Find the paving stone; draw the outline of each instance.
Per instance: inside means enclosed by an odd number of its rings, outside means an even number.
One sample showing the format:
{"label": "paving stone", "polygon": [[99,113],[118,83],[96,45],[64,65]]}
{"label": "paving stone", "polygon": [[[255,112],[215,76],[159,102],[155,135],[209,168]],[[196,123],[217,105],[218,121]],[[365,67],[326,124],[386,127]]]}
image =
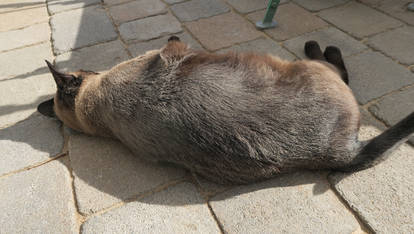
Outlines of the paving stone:
{"label": "paving stone", "polygon": [[366,109],[360,107],[361,119],[361,124],[364,125],[368,125],[376,128],[382,131],[386,130],[387,128],[384,124],[374,117],[374,115]]}
{"label": "paving stone", "polygon": [[104,138],[90,137],[80,134],[70,136],[69,148],[69,152],[74,178],[74,183],[79,209],[82,214],[89,214],[101,210],[121,201],[135,196],[169,182],[183,177],[186,172],[180,169],[153,164],[145,161],[136,156],[131,154],[129,150],[119,142]]}
{"label": "paving stone", "polygon": [[0,198],[0,208],[2,212],[0,212],[0,221],[1,231],[5,233],[78,233],[78,227],[75,214],[76,210],[74,205],[69,172],[61,162],[57,161],[53,161],[45,165],[0,179]]}
{"label": "paving stone", "polygon": [[103,8],[94,6],[84,8],[61,13],[52,16],[50,23],[52,28],[52,37],[55,53],[59,54],[74,49],[90,45],[115,39],[117,35],[111,22]]}
{"label": "paving stone", "polygon": [[48,41],[50,38],[50,31],[48,23],[42,23],[40,24],[36,24],[23,29],[5,32],[0,32],[0,51],[10,50],[13,49],[33,44],[39,43],[44,41]]}
{"label": "paving stone", "polygon": [[211,50],[215,50],[233,45],[233,44],[252,40],[259,37],[261,35],[254,27],[254,26],[247,22],[240,16],[233,13],[229,13],[221,15],[208,18],[209,19],[203,19],[193,22],[189,22],[185,24],[189,30],[207,49]]}
{"label": "paving stone", "polygon": [[218,52],[226,52],[230,51],[241,52],[254,52],[258,53],[269,54],[291,61],[295,60],[295,56],[283,48],[278,44],[270,39],[264,38],[260,38],[252,41],[239,44],[226,49],[221,50]]}
{"label": "paving stone", "polygon": [[192,0],[183,3],[177,4],[172,6],[171,9],[180,21],[193,21],[201,18],[205,18],[217,15],[222,14],[230,10],[224,3],[219,0]]}
{"label": "paving stone", "polygon": [[[241,13],[247,13],[263,9],[266,9],[268,4],[268,0],[254,0],[256,1],[248,0],[226,0],[228,3],[238,11]],[[281,0],[280,3],[281,4],[282,4],[289,1],[287,0]]]}
{"label": "paving stone", "polygon": [[59,12],[75,9],[81,8],[95,4],[98,4],[102,1],[98,0],[57,0],[59,1],[53,0],[48,0],[48,8],[51,14],[55,14]]}
{"label": "paving stone", "polygon": [[61,152],[63,145],[63,138],[60,132],[60,122],[54,119],[42,116],[40,113],[36,113],[26,120],[4,129],[0,129],[0,156],[0,176],[30,166],[49,160]]}
{"label": "paving stone", "polygon": [[[389,126],[392,126],[414,111],[414,88],[410,88],[403,91],[400,91],[387,96],[380,100],[368,109],[376,116],[383,121]],[[412,137],[411,141],[414,145],[414,137]]]}
{"label": "paving stone", "polygon": [[341,31],[337,29],[332,27],[328,27],[317,31],[308,33],[295,38],[293,38],[284,42],[284,46],[294,53],[299,57],[303,59],[307,58],[304,52],[304,46],[306,42],[310,40],[314,40],[318,42],[321,47],[321,50],[324,51],[326,47],[331,45],[336,46],[341,49],[341,52],[344,57],[346,57],[360,52],[368,48],[364,44],[354,39]]}
{"label": "paving stone", "polygon": [[221,233],[205,202],[198,193],[194,185],[187,183],[183,183],[178,185],[157,193],[149,197],[133,202],[131,202],[122,207],[110,211],[102,215],[91,218],[84,223],[81,228],[81,233]]}
{"label": "paving stone", "polygon": [[171,4],[179,3],[184,1],[188,1],[186,0],[164,0],[166,3]]}
{"label": "paving stone", "polygon": [[407,5],[412,2],[414,1],[411,0],[360,0],[360,2],[367,4],[380,10],[389,14],[393,17],[397,18],[407,23],[407,24],[414,25],[414,14],[411,12],[407,10]]}
{"label": "paving stone", "polygon": [[171,4],[179,3],[184,1],[188,1],[186,0],[164,0],[166,3]]}
{"label": "paving stone", "polygon": [[382,33],[377,35],[373,37],[368,40],[368,44],[377,49],[381,51],[402,63],[408,65],[414,64],[414,55],[413,57],[414,49],[414,27],[403,27],[397,29]]}
{"label": "paving stone", "polygon": [[2,53],[0,53],[0,81],[14,76],[29,73],[31,73],[27,76],[19,76],[16,78],[25,78],[34,75],[46,73],[47,71],[46,65],[44,61],[46,59],[50,61],[53,57],[50,46],[50,43],[44,43],[42,44],[28,47],[20,49]]}
{"label": "paving stone", "polygon": [[319,173],[301,172],[291,174],[287,174],[265,182],[235,188],[220,194],[211,199],[210,204],[214,213],[222,225],[225,232],[232,233],[272,233],[276,232],[281,233],[351,233],[360,229],[358,222],[339,200],[330,188],[323,175]]}
{"label": "paving stone", "polygon": [[40,0],[36,1],[30,0],[2,0],[1,2],[0,13],[12,12],[19,11],[26,9],[41,7],[45,6],[46,0]]}
{"label": "paving stone", "polygon": [[103,0],[104,4],[111,5],[119,4],[124,3],[131,1],[132,0]]}
{"label": "paving stone", "polygon": [[[395,150],[386,161],[372,168],[362,171],[350,174],[336,173],[330,176],[330,181],[341,196],[362,219],[373,229],[375,233],[411,233],[414,229],[414,212],[413,214],[414,206],[413,198],[414,190],[414,175],[411,170],[414,166],[414,148],[405,144]],[[378,130],[371,126],[362,126],[360,134],[360,139],[367,140],[379,134]]]}
{"label": "paving stone", "polygon": [[43,74],[41,75],[36,75],[28,77],[29,78],[20,79],[0,80],[0,127],[4,127],[25,119],[35,112],[38,105],[43,101],[51,98],[56,91],[56,86],[52,76],[48,74]]}
{"label": "paving stone", "polygon": [[71,72],[80,70],[81,69],[86,70],[97,71],[101,71],[108,70],[114,66],[124,61],[129,59],[128,55],[126,51],[119,40],[101,44],[99,44],[94,46],[88,47],[62,54],[57,56],[55,61],[58,69],[61,71],[67,71]]}
{"label": "paving stone", "polygon": [[324,9],[329,8],[340,5],[345,4],[345,3],[351,1],[349,0],[311,0],[313,1],[305,0],[292,0],[296,3],[300,5],[308,10],[313,11],[318,11]]}
{"label": "paving stone", "polygon": [[[164,37],[145,42],[140,42],[135,44],[131,44],[128,48],[134,57],[137,56],[144,54],[147,51],[151,50],[160,49],[167,44],[168,40],[168,38],[172,36],[170,35]],[[198,50],[202,50],[203,49],[201,45],[193,38],[186,32],[178,34],[174,34],[179,37],[181,41],[185,43],[190,46],[190,48]]]}
{"label": "paving stone", "polygon": [[368,51],[357,55],[352,56],[345,60],[345,63],[348,69],[350,80],[350,86],[360,104],[364,104],[371,100],[382,96],[385,94],[398,89],[404,86],[414,83],[414,75],[409,70],[402,66],[397,64],[390,59],[377,52],[372,52]]}
{"label": "paving stone", "polygon": [[133,1],[125,4],[114,6],[110,8],[109,7],[109,11],[116,24],[120,24],[124,22],[133,20],[150,16],[164,13],[168,12],[166,6],[162,1],[158,0],[139,0]]}
{"label": "paving stone", "polygon": [[182,31],[181,26],[177,19],[170,14],[165,15],[159,15],[125,23],[120,26],[119,29],[121,36],[126,40],[148,40],[162,36],[170,34],[177,33]]}
{"label": "paving stone", "polygon": [[[317,17],[313,15],[309,12],[298,6],[292,3],[287,3],[289,4],[284,4],[279,7],[276,16],[275,14],[275,19],[278,24],[279,25],[275,28],[263,30],[275,39],[280,41],[292,38],[303,34],[309,32],[316,30],[323,27],[328,25],[324,21]],[[249,20],[253,23],[263,20],[265,14],[265,10],[257,12],[248,15]]]}
{"label": "paving stone", "polygon": [[382,32],[389,29],[395,28],[403,24],[401,22],[362,4],[354,2],[347,3],[349,4],[338,7],[322,11],[318,14],[319,16],[345,31],[359,38],[366,37],[376,33]]}
{"label": "paving stone", "polygon": [[210,198],[213,196],[228,190],[237,186],[232,185],[224,185],[215,183],[204,178],[196,174],[194,174],[192,175],[198,186],[203,196]]}
{"label": "paving stone", "polygon": [[0,15],[0,32],[15,29],[26,27],[37,23],[44,22],[48,22],[48,15],[46,5],[42,4],[42,5],[34,7],[33,9],[20,10],[16,11],[2,12]]}

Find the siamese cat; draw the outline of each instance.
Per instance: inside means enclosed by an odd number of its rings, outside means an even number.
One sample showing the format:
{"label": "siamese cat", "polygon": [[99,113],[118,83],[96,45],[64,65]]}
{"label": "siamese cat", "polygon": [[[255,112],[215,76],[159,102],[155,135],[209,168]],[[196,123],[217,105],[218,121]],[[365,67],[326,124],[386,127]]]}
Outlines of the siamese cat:
{"label": "siamese cat", "polygon": [[368,142],[359,142],[360,113],[357,102],[348,86],[348,76],[339,48],[329,46],[323,54],[317,42],[312,41],[305,43],[305,53],[311,60],[289,62],[273,56],[250,53],[235,53],[217,54],[192,50],[173,35],[162,49],[149,51],[143,55],[122,63],[103,73],[82,70],[68,74],[59,72],[48,61],[47,63],[57,85],[56,97],[38,107],[40,111],[49,115],[55,114],[66,125],[81,132],[92,135],[116,138],[126,145],[131,151],[153,161],[162,161],[178,164],[217,183],[245,184],[301,169],[326,169],[342,171],[358,171],[375,165],[384,160],[395,147],[405,142],[414,131],[414,112],[397,124]]}

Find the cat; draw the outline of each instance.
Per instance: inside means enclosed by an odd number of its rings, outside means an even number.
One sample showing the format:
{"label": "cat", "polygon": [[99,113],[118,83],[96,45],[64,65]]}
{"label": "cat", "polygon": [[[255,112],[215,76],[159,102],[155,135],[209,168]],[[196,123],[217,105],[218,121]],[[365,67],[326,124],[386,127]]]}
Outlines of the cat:
{"label": "cat", "polygon": [[372,140],[364,142],[359,142],[360,114],[358,104],[347,84],[348,76],[339,48],[330,46],[323,54],[317,42],[313,41],[305,43],[305,53],[311,59],[289,62],[273,56],[253,53],[233,53],[217,54],[193,50],[173,35],[162,49],[149,51],[142,55],[122,63],[103,73],[82,70],[72,73],[63,73],[56,70],[53,65],[46,61],[57,85],[57,92],[53,99],[41,104],[38,110],[49,115],[55,115],[66,125],[78,131],[91,135],[117,138],[134,153],[144,156],[147,160],[167,162],[180,165],[214,182],[224,184],[245,184],[273,177],[279,174],[304,169],[318,170],[323,169],[352,172],[371,167],[384,160],[395,147],[405,142],[414,131],[414,112],[400,122]]}

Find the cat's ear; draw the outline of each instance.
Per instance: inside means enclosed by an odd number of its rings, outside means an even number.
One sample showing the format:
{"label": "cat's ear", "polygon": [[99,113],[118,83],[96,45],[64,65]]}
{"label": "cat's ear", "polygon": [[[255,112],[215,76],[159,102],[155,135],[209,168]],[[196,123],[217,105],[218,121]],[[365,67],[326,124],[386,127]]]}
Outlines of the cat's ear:
{"label": "cat's ear", "polygon": [[54,108],[53,110],[54,102],[54,98],[50,99],[41,103],[37,108],[38,111],[42,114],[49,117],[55,117]]}
{"label": "cat's ear", "polygon": [[191,52],[190,50],[186,44],[180,41],[180,39],[176,36],[171,36],[168,40],[168,41],[167,45],[162,48],[160,54],[161,57],[167,65],[171,64],[175,62],[179,61]]}
{"label": "cat's ear", "polygon": [[57,71],[54,67],[49,61],[45,60],[50,71],[51,72],[58,87],[62,88],[66,86],[69,82],[76,78],[75,76]]}

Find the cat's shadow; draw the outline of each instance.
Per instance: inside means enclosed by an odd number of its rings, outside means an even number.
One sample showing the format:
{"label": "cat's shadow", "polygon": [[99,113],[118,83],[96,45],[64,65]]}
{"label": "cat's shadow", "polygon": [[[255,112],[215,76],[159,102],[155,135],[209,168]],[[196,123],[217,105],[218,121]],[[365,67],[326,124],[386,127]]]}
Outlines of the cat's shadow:
{"label": "cat's shadow", "polygon": [[[63,163],[71,172],[74,177],[75,194],[79,203],[89,199],[89,203],[94,203],[92,196],[103,197],[103,200],[114,198],[118,201],[133,201],[170,206],[181,206],[191,204],[205,203],[206,198],[212,201],[223,200],[243,194],[249,194],[253,192],[271,189],[273,194],[288,194],[295,191],[295,187],[299,186],[298,190],[306,190],[309,196],[320,196],[330,189],[331,185],[327,181],[328,171],[303,171],[282,175],[268,180],[247,185],[235,186],[225,186],[215,184],[175,166],[148,162],[130,153],[120,142],[104,138],[86,136],[69,129],[62,130],[61,124],[58,120],[42,116],[36,113],[26,120],[2,130],[0,140],[8,140],[29,145],[37,151],[48,153],[52,156],[58,154],[52,144],[60,144],[60,151],[63,150],[63,142],[53,141],[55,135],[65,133],[68,141],[69,156],[65,156],[70,163]],[[183,199],[183,194],[187,195],[192,193],[204,199]],[[98,205],[94,212],[112,205],[103,203]],[[183,183],[189,185],[182,188]],[[183,191],[175,191],[180,188]],[[100,203],[99,198],[95,202]],[[157,198],[158,194],[162,197]]]}

